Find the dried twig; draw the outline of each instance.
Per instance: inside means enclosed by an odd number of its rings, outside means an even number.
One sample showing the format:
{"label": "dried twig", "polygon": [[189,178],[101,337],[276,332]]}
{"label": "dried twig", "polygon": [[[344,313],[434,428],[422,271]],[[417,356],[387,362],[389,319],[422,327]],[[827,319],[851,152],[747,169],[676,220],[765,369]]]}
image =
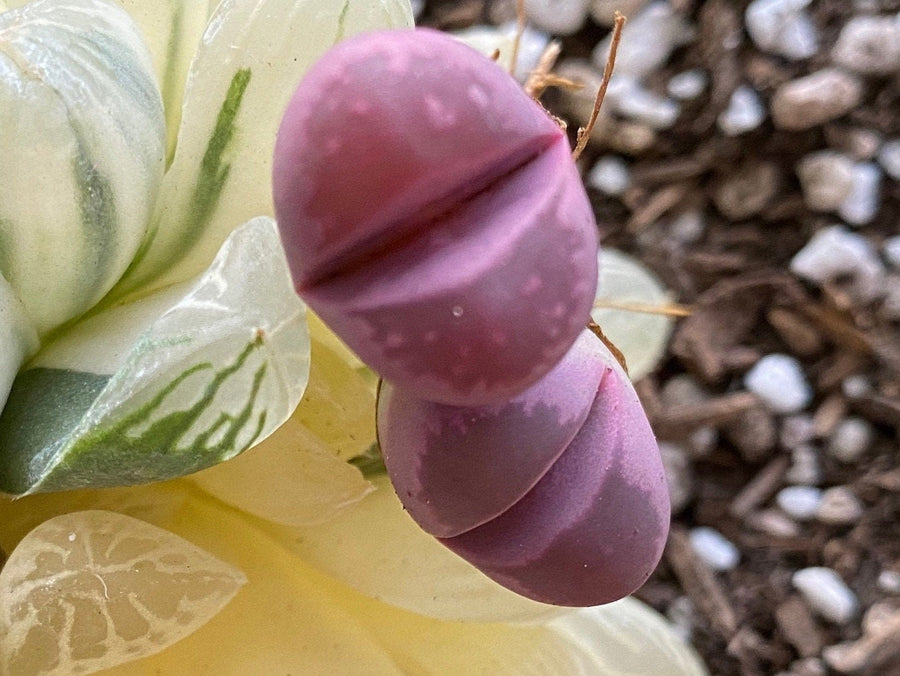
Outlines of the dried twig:
{"label": "dried twig", "polygon": [[510,75],[515,75],[522,36],[524,32],[526,24],[526,16],[524,4],[524,0],[517,0],[516,5],[517,25],[516,32],[513,43],[512,52],[509,69]]}
{"label": "dried twig", "polygon": [[617,11],[615,17],[609,56],[605,67],[601,84],[596,97],[592,113],[587,125],[578,131],[576,145],[572,155],[574,160],[578,159],[585,148],[600,112],[607,89],[613,73],[616,55],[622,32],[626,19],[624,15]]}
{"label": "dried twig", "polygon": [[646,314],[660,315],[672,317],[687,317],[691,315],[693,310],[687,306],[673,303],[665,305],[650,305],[642,303],[632,302],[618,302],[604,299],[595,301],[593,305],[594,309],[613,309]]}
{"label": "dried twig", "polygon": [[561,52],[561,43],[556,40],[552,40],[547,46],[543,52],[536,67],[530,74],[524,86],[526,93],[534,99],[538,99],[549,85],[552,78],[558,81],[565,80],[562,78],[557,78],[550,73],[556,62]]}

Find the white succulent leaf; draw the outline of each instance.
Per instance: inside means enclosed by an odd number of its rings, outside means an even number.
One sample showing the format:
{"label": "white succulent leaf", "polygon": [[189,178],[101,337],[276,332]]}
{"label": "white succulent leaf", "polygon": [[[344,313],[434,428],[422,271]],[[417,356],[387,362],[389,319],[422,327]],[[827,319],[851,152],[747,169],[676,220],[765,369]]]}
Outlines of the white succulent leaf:
{"label": "white succulent leaf", "polygon": [[40,0],[0,14],[0,177],[0,271],[17,294],[36,331],[42,336],[93,307],[125,272],[144,237],[165,165],[165,133],[162,103],[155,83],[152,62],[137,26],[125,11],[101,0]]}
{"label": "white succulent leaf", "polygon": [[268,436],[293,413],[302,395],[309,373],[309,341],[304,305],[294,293],[274,221],[259,217],[233,232],[208,270],[195,281],[89,317],[45,347],[17,377],[0,420],[0,491],[17,494],[95,486],[144,483],[194,472],[234,456]]}
{"label": "white succulent leaf", "polygon": [[412,26],[412,13],[406,0],[225,0],[214,11],[188,74],[181,123],[174,158],[165,180],[148,238],[116,294],[139,294],[189,278],[204,268],[225,237],[237,225],[257,215],[271,215],[271,165],[276,133],[286,104],[306,69],[336,41],[362,31]]}

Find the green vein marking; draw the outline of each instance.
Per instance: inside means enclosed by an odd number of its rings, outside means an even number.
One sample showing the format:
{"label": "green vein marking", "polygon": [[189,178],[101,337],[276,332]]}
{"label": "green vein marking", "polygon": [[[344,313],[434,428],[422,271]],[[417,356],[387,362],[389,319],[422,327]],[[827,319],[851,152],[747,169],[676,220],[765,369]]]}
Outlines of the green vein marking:
{"label": "green vein marking", "polygon": [[[183,15],[183,6],[178,2],[173,8],[173,12],[166,55],[166,67],[162,78],[161,93],[167,120],[180,112],[181,100],[175,101],[175,92],[179,82],[176,66],[182,49]],[[166,168],[170,167],[174,156],[175,148],[174,142],[167,151]]]}
{"label": "green vein marking", "polygon": [[[230,174],[231,164],[224,161],[224,157],[236,130],[235,122],[245,93],[251,78],[251,69],[245,68],[237,71],[233,77],[224,101],[218,113],[216,123],[201,162],[198,178],[189,202],[191,209],[182,225],[183,236],[176,246],[171,247],[170,256],[165,260],[167,268],[173,266],[186,257],[203,233],[218,204],[219,199]],[[139,265],[149,252],[158,233],[159,223],[155,222],[129,267],[126,276]],[[143,283],[145,276],[137,283]],[[130,284],[130,289],[136,285]]]}
{"label": "green vein marking", "polygon": [[118,235],[117,221],[118,217],[113,187],[110,180],[99,170],[89,155],[82,134],[73,120],[72,124],[77,147],[73,162],[73,171],[78,191],[78,200],[84,236],[87,245],[88,259],[84,261],[81,267],[83,295],[86,299],[94,299],[108,278],[115,258]]}
{"label": "green vein marking", "polygon": [[[21,460],[13,471],[9,471],[9,460],[0,456],[0,489],[23,494],[27,489],[41,492],[86,487],[102,487],[130,485],[172,478],[195,472],[241,453],[253,445],[262,433],[267,417],[267,410],[253,414],[267,370],[267,362],[263,361],[256,369],[243,407],[236,413],[222,413],[186,445],[179,446],[196,422],[213,403],[222,386],[245,367],[251,354],[263,345],[263,337],[259,336],[248,343],[232,363],[216,371],[210,362],[199,363],[183,371],[138,409],[107,427],[95,430],[74,440],[60,457],[56,451],[70,441],[70,435],[88,408],[83,406],[76,418],[69,420],[64,430],[57,424],[52,438],[44,438],[43,449],[36,453],[37,446],[24,447],[19,443],[15,453],[34,456],[25,468]],[[211,375],[198,400],[186,409],[171,412],[154,421],[151,417],[177,389],[190,379],[204,374]],[[16,420],[10,420],[6,427],[35,425],[35,416],[20,410]],[[84,378],[84,374],[55,370],[54,377]],[[6,453],[7,441],[0,426],[0,453]],[[37,410],[47,410],[46,417],[58,416],[45,405]],[[88,406],[100,395],[101,387],[88,402]],[[242,434],[247,439],[240,447],[237,440]],[[59,386],[45,377],[45,385]],[[149,422],[145,430],[135,432]]]}

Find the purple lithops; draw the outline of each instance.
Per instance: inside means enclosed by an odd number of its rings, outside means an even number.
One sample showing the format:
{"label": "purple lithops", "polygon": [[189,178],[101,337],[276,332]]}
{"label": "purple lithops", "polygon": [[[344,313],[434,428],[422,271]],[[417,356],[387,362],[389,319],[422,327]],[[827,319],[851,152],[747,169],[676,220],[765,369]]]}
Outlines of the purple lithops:
{"label": "purple lithops", "polygon": [[369,33],[339,44],[308,72],[286,110],[276,144],[273,179],[276,215],[298,293],[363,360],[386,379],[431,401],[460,405],[500,403],[526,390],[562,358],[588,319],[596,287],[597,226],[563,131],[498,65],[442,33],[426,30]]}
{"label": "purple lithops", "polygon": [[632,592],[645,582],[661,557],[670,522],[668,490],[656,440],[630,381],[602,342],[586,329],[560,364],[528,391],[504,405],[489,407],[453,407],[429,403],[396,388],[384,389],[379,407],[379,436],[387,468],[403,505],[425,530],[440,538],[445,545],[503,585],[527,597],[552,604],[580,606],[608,603]]}
{"label": "purple lithops", "polygon": [[496,64],[439,32],[420,30],[367,34],[339,44],[308,72],[289,104],[278,135],[273,172],[275,210],[296,289],[323,320],[384,379],[377,409],[379,440],[389,475],[405,508],[424,529],[496,581],[525,596],[552,604],[582,606],[609,602],[631,593],[647,579],[661,556],[670,521],[668,492],[656,440],[628,378],[601,339],[585,328],[597,283],[597,225],[560,126]]}

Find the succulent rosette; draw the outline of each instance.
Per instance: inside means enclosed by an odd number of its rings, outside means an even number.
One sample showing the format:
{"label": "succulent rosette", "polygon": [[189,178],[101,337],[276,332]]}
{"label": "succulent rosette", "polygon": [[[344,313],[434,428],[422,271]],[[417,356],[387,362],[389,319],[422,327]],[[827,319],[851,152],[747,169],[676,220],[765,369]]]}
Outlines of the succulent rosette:
{"label": "succulent rosette", "polygon": [[384,475],[360,472],[374,438],[375,382],[350,351],[307,311],[294,292],[270,205],[272,152],[282,112],[306,69],[335,42],[362,31],[411,26],[407,0],[118,0],[0,2],[0,487],[0,514],[0,552],[9,555],[0,573],[0,674],[368,673],[703,673],[697,661],[653,612],[630,599],[603,607],[567,611],[521,598],[490,580],[417,527],[400,506]]}

